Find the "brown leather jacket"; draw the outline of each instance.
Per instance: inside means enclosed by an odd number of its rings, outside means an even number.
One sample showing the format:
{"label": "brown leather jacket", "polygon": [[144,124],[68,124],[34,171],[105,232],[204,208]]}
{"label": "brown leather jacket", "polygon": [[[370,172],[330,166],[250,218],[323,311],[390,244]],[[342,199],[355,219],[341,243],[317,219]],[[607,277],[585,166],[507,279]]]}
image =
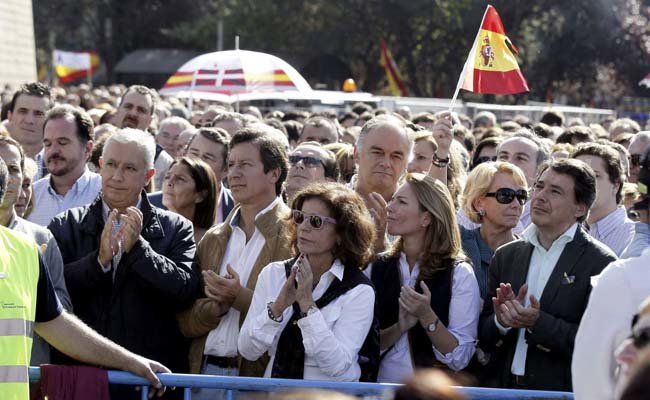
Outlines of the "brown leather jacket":
{"label": "brown leather jacket", "polygon": [[[256,285],[258,276],[262,269],[271,262],[288,259],[291,255],[285,229],[286,220],[290,213],[290,209],[283,203],[279,203],[277,206],[257,219],[255,225],[265,239],[265,243],[251,271],[246,287],[241,290],[233,305],[236,309],[240,310],[240,327],[245,318],[252,299],[253,291]],[[217,327],[220,321],[216,305],[211,299],[202,298],[195,301],[192,307],[178,316],[181,331],[186,337],[194,338],[189,351],[190,373],[199,373],[206,341],[208,333]],[[199,265],[203,271],[210,269],[218,273],[232,230],[230,223],[235,214],[240,208],[236,206],[225,221],[207,232],[199,244],[197,251]],[[268,360],[266,356],[254,362],[250,362],[240,357],[240,376],[263,376]]]}

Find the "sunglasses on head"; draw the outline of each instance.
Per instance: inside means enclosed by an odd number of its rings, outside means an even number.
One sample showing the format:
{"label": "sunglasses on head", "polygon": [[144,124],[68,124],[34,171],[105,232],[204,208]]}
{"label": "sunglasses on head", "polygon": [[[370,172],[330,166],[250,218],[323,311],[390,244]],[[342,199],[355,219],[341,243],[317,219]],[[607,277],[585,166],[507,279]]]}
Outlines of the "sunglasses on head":
{"label": "sunglasses on head", "polygon": [[328,217],[315,214],[306,214],[299,210],[292,210],[292,216],[293,220],[296,225],[300,226],[307,217],[310,225],[313,229],[320,230],[324,225],[326,223],[336,224],[338,222],[335,219]]}
{"label": "sunglasses on head", "polygon": [[323,161],[315,157],[294,155],[290,155],[289,158],[289,162],[293,165],[297,165],[301,160],[305,166],[310,167],[315,167],[319,165],[323,165],[324,168],[324,166]]}
{"label": "sunglasses on head", "polygon": [[640,154],[631,154],[629,157],[629,161],[631,166],[636,167],[641,165],[641,161],[642,155]]}
{"label": "sunglasses on head", "polygon": [[482,157],[478,157],[477,160],[476,165],[487,162],[493,162],[497,161],[497,156],[480,156]]}
{"label": "sunglasses on head", "polygon": [[486,197],[494,197],[498,203],[505,204],[510,204],[516,198],[520,205],[524,205],[528,198],[528,192],[522,189],[516,191],[512,189],[508,188],[500,188],[494,192],[490,192],[485,194]]}

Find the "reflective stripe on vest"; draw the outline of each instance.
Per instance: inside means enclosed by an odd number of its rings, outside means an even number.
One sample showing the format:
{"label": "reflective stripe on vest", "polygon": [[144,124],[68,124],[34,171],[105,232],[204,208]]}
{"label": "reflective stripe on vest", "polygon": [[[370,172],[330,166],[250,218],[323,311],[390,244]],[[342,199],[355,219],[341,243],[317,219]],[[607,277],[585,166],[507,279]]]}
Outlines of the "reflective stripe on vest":
{"label": "reflective stripe on vest", "polygon": [[23,383],[29,381],[28,371],[28,367],[24,366],[0,366],[0,383]]}
{"label": "reflective stripe on vest", "polygon": [[0,319],[0,336],[20,336],[33,337],[34,321],[27,321],[23,319],[15,318],[11,318],[9,319]]}
{"label": "reflective stripe on vest", "polygon": [[23,400],[29,398],[28,375],[28,367],[30,359],[36,308],[36,300],[39,275],[39,251],[33,240],[24,235],[11,231],[0,225],[0,399],[5,400]]}

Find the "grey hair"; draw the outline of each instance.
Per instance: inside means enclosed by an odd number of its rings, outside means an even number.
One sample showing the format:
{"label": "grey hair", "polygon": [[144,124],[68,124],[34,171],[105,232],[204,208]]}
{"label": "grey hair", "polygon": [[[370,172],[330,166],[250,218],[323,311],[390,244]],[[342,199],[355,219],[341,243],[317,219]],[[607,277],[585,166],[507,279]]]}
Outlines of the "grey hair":
{"label": "grey hair", "polygon": [[550,148],[547,143],[540,138],[527,128],[523,128],[518,130],[515,134],[501,142],[498,151],[503,144],[507,141],[513,138],[523,138],[527,139],[532,142],[536,145],[538,149],[536,159],[536,163],[538,167],[543,163],[550,158]]}
{"label": "grey hair", "polygon": [[153,137],[148,133],[138,129],[130,128],[124,128],[119,130],[108,138],[103,148],[102,157],[106,154],[107,150],[114,141],[123,144],[132,144],[138,147],[144,158],[146,169],[154,169],[154,160],[156,149],[156,145]]}
{"label": "grey hair", "polygon": [[359,134],[356,144],[357,151],[361,151],[366,136],[373,130],[382,127],[391,127],[403,134],[409,143],[409,148],[408,155],[412,154],[413,144],[413,139],[409,129],[403,119],[391,114],[381,114],[381,115],[374,117],[364,124]]}
{"label": "grey hair", "polygon": [[179,127],[181,132],[187,129],[193,128],[190,122],[185,119],[181,117],[176,116],[172,116],[164,119],[160,122],[158,131],[161,132],[164,126],[169,125]]}
{"label": "grey hair", "polygon": [[8,170],[6,164],[2,158],[0,158],[0,203],[2,203],[7,187],[8,175]]}

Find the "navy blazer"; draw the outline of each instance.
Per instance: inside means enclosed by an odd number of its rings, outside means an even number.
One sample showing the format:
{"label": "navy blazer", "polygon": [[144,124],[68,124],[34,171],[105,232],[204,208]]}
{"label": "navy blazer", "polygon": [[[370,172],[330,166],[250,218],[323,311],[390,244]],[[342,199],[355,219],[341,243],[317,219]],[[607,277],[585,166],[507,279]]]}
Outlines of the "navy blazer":
{"label": "navy blazer", "polygon": [[[572,241],[567,243],[540,297],[540,315],[532,329],[527,330],[525,337],[528,347],[526,361],[526,383],[530,389],[572,391],[571,362],[575,337],[581,319],[587,305],[591,287],[591,277],[599,274],[611,262],[617,259],[611,250],[587,234],[580,226]],[[491,262],[488,289],[488,298],[496,297],[496,291],[500,283],[511,283],[513,291],[517,293],[526,281],[530,262],[534,246],[522,238],[498,248]],[[479,341],[481,348],[493,353],[493,364],[488,368],[501,374],[497,379],[501,387],[509,387],[511,383],[511,368],[518,337],[519,329],[512,329],[505,335],[501,335],[496,325],[492,302],[486,300],[479,324]]]}

